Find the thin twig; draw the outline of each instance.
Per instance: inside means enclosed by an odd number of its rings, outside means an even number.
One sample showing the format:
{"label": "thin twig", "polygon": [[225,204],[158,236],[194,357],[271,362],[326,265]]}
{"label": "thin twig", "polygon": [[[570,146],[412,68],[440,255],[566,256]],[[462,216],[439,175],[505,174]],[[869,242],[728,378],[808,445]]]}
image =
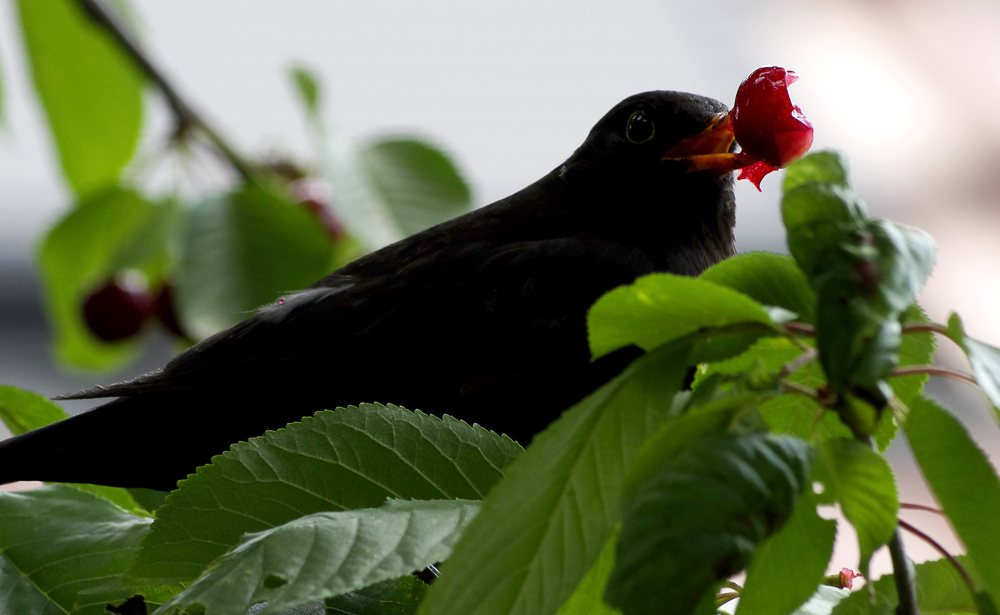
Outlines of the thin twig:
{"label": "thin twig", "polygon": [[739,594],[735,592],[728,593],[722,593],[717,596],[716,601],[716,609],[735,599],[739,597]]}
{"label": "thin twig", "polygon": [[781,383],[784,388],[792,392],[806,396],[815,399],[820,399],[820,394],[816,389],[803,385],[785,380],[782,380]]}
{"label": "thin twig", "polygon": [[738,593],[742,591],[743,587],[737,583],[730,580],[725,582],[723,586],[730,589],[735,591]]}
{"label": "thin twig", "polygon": [[779,378],[783,378],[793,373],[806,364],[811,362],[817,359],[819,355],[817,350],[814,348],[810,348],[788,363],[784,365],[779,375]]}
{"label": "thin twig", "polygon": [[912,323],[903,323],[901,332],[904,334],[920,332],[933,332],[948,336],[948,331],[946,326],[939,323],[910,322]]}
{"label": "thin twig", "polygon": [[[898,519],[899,528],[900,527],[923,540],[940,553],[953,565],[968,587],[971,594],[975,595],[977,591],[975,584],[967,570],[959,563],[955,557],[951,554],[940,544],[928,535],[907,522]],[[928,509],[934,512],[941,512],[934,509]]]}
{"label": "thin twig", "polygon": [[815,328],[811,325],[809,325],[804,323],[790,322],[784,324],[784,327],[787,331],[810,336],[815,336]]}
{"label": "thin twig", "polygon": [[940,510],[933,507],[928,506],[919,504],[907,503],[900,503],[899,505],[901,509],[916,510],[934,513],[940,515],[944,515],[944,512]]}
{"label": "thin twig", "polygon": [[119,46],[157,86],[164,95],[178,123],[180,132],[190,127],[194,127],[201,131],[223,156],[245,180],[251,181],[255,178],[252,166],[217,132],[208,125],[179,94],[133,39],[109,12],[104,8],[99,0],[78,0],[79,4],[92,19],[109,33]]}
{"label": "thin twig", "polygon": [[920,365],[918,366],[909,366],[896,368],[890,373],[890,377],[894,377],[918,374],[925,374],[933,376],[938,376],[966,382],[976,384],[976,380],[972,375],[935,365]]}

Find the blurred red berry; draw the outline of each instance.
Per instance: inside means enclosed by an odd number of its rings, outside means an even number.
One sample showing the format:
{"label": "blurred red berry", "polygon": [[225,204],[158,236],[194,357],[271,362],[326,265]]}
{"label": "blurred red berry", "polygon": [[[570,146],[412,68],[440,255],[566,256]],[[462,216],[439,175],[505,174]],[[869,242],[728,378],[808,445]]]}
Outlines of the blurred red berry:
{"label": "blurred red berry", "polygon": [[86,297],[83,307],[84,319],[90,331],[99,339],[110,342],[122,340],[133,336],[141,330],[143,324],[153,311],[153,300],[147,292],[129,288],[112,279]]}
{"label": "blurred red berry", "polygon": [[792,72],[780,67],[764,67],[756,70],[747,77],[739,87],[731,117],[736,140],[745,152],[762,160],[773,167],[783,167],[806,154],[813,142],[813,128],[798,106],[791,105],[787,87],[799,78]]}
{"label": "blurred red berry", "polygon": [[154,311],[155,315],[164,327],[173,334],[179,337],[187,337],[181,328],[176,315],[173,298],[173,289],[172,285],[168,283],[164,283],[157,294],[154,303]]}

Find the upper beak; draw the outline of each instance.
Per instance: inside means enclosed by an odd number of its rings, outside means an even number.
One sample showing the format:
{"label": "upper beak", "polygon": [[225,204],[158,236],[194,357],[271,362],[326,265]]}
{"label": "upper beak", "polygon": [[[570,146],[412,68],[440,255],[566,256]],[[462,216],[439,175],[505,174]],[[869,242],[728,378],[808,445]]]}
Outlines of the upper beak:
{"label": "upper beak", "polygon": [[685,172],[691,172],[710,169],[727,172],[746,166],[746,156],[729,152],[735,138],[729,114],[725,113],[716,116],[708,128],[696,135],[682,139],[663,153],[661,160],[683,161],[686,165]]}

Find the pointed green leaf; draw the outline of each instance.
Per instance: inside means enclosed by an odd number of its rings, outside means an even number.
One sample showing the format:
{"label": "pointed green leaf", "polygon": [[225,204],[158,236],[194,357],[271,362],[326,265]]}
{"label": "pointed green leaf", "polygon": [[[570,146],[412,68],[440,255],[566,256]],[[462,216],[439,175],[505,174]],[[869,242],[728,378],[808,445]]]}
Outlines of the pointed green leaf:
{"label": "pointed green leaf", "polygon": [[891,539],[896,526],[899,506],[894,475],[885,458],[857,441],[849,438],[835,438],[821,443],[818,447],[816,478],[825,484],[824,501],[838,501],[844,514],[857,531],[860,553],[860,567],[862,574],[867,574],[869,560],[873,552]]}
{"label": "pointed green leaf", "polygon": [[452,160],[441,150],[422,140],[389,138],[375,141],[363,147],[358,154],[361,167],[368,180],[375,198],[404,237],[418,232],[471,210],[472,202],[471,189]]}
{"label": "pointed green leaf", "polygon": [[441,419],[396,407],[364,404],[360,407],[321,412],[294,425],[236,445],[180,484],[157,511],[157,519],[128,575],[130,583],[144,585],[195,579],[215,559],[237,544],[244,533],[264,531],[308,514],[380,506],[388,497],[412,499],[481,499],[502,476],[501,471],[521,450],[512,440],[448,417]]}
{"label": "pointed green leaf", "polygon": [[15,436],[62,419],[68,416],[62,408],[38,394],[17,388],[12,386],[0,385],[0,418],[11,432]]}
{"label": "pointed green leaf", "polygon": [[448,558],[461,533],[478,511],[479,503],[462,500],[434,501],[390,501],[381,508],[319,513],[308,515],[274,528],[244,536],[239,545],[216,562],[210,570],[155,612],[160,615],[198,604],[204,606],[206,615],[244,615],[251,605],[265,601],[269,603],[258,615],[273,614],[308,602],[363,589],[375,583],[397,578]]}
{"label": "pointed green leaf", "polygon": [[790,256],[761,252],[752,252],[738,255],[725,260],[705,270],[698,278],[733,289],[766,306],[779,306],[797,314],[800,322],[815,323],[816,297],[805,275]]}
{"label": "pointed green leaf", "polygon": [[676,456],[626,500],[614,569],[608,583],[606,598],[609,604],[621,608],[625,615],[654,613],[669,605],[669,612],[681,615],[693,613],[718,583],[746,567],[758,545],[784,525],[792,515],[801,493],[807,487],[813,449],[803,441],[789,436],[751,434],[718,436],[700,439]]}
{"label": "pointed green leaf", "polygon": [[280,298],[282,294],[302,289],[326,275],[333,255],[332,244],[317,220],[304,208],[296,206],[285,198],[261,187],[246,186],[241,191],[206,200],[190,212],[183,236],[182,254],[176,296],[185,331],[198,338],[203,338],[240,322],[256,309]]}
{"label": "pointed green leaf", "polygon": [[1000,559],[996,558],[1000,550],[1000,517],[996,513],[1000,508],[1000,479],[982,451],[970,437],[959,421],[932,400],[921,396],[912,404],[904,425],[905,433],[921,470],[935,497],[941,505],[952,526],[965,546],[995,604],[1000,604]]}
{"label": "pointed green leaf", "polygon": [[637,359],[623,373],[574,406],[534,439],[531,446],[506,470],[505,477],[484,502],[482,511],[466,532],[447,565],[449,571],[432,585],[421,611],[425,615],[464,613],[483,615],[515,613],[555,614],[595,563],[619,519],[622,488],[625,470],[641,443],[665,417],[686,370],[689,345],[670,345]]}
{"label": "pointed green leaf", "polygon": [[836,150],[824,150],[812,153],[788,166],[786,170],[783,187],[783,192],[788,192],[801,185],[813,182],[838,185],[846,188],[850,187],[849,168],[847,159],[843,152]]}
{"label": "pointed green leaf", "polygon": [[86,369],[105,369],[120,365],[134,357],[138,349],[135,339],[111,344],[97,339],[88,329],[83,318],[83,303],[87,295],[123,269],[137,269],[146,275],[150,284],[157,284],[162,275],[167,257],[166,236],[157,241],[152,240],[153,230],[169,224],[177,212],[171,205],[154,205],[133,191],[115,187],[95,194],[84,200],[49,232],[42,242],[38,257],[45,294],[46,307],[55,335],[55,351],[58,359],[69,366]]}
{"label": "pointed green leaf", "polygon": [[557,615],[615,615],[621,612],[606,604],[603,599],[609,577],[614,566],[616,548],[620,529],[616,529],[608,539],[598,559],[570,597],[559,610]]}
{"label": "pointed green leaf", "polygon": [[120,172],[132,157],[139,137],[142,121],[142,78],[134,65],[107,33],[91,20],[74,0],[18,0],[17,4],[26,49],[36,90],[46,112],[67,181],[76,194],[83,196],[116,183]]}
{"label": "pointed green leaf", "polygon": [[312,71],[302,66],[296,66],[290,69],[290,74],[300,97],[305,106],[310,117],[319,115],[320,91],[317,79]]}
{"label": "pointed green leaf", "polygon": [[634,344],[647,351],[699,330],[748,323],[758,324],[763,329],[774,328],[771,319],[759,303],[736,291],[704,280],[663,273],[644,276],[629,285],[619,287],[606,293],[588,311],[588,332],[592,356],[599,358],[617,349]]}
{"label": "pointed green leaf", "polygon": [[[0,612],[51,615],[73,612],[83,615],[102,615],[108,602],[123,600],[132,594],[124,590],[114,589],[80,593],[106,585],[110,579],[122,574],[138,547],[140,539],[148,530],[151,519],[131,515],[106,500],[66,486],[50,485],[35,490],[15,493],[0,491]],[[148,593],[154,599],[159,597],[154,593]]]}
{"label": "pointed green leaf", "polygon": [[737,615],[772,615],[776,613],[792,613],[812,597],[823,579],[825,571],[832,555],[837,526],[836,521],[820,518],[816,512],[816,500],[807,488],[788,523],[758,547],[747,570],[747,578],[741,595]]}
{"label": "pointed green leaf", "polygon": [[948,335],[953,340],[966,352],[977,383],[991,403],[995,410],[1000,414],[1000,349],[975,340],[966,335],[960,318],[957,314],[952,313],[948,322]]}

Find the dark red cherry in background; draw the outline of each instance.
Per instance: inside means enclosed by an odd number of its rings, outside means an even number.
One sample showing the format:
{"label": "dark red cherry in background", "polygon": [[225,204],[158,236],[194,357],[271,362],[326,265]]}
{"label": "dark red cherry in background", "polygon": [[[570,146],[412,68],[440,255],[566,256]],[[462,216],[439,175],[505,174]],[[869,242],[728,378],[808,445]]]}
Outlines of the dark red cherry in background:
{"label": "dark red cherry in background", "polygon": [[165,328],[178,337],[187,337],[181,328],[177,318],[174,306],[173,293],[173,286],[165,282],[156,295],[154,302],[154,314]]}
{"label": "dark red cherry in background", "polygon": [[760,191],[760,182],[768,173],[785,166],[805,155],[813,143],[813,128],[798,106],[792,105],[787,88],[799,78],[792,72],[780,67],[763,67],[756,70],[742,82],[738,90],[735,103],[730,115],[735,137],[743,152],[758,161],[742,169],[737,179],[749,179]]}
{"label": "dark red cherry in background", "polygon": [[146,290],[132,287],[113,278],[87,296],[84,301],[83,310],[84,319],[91,332],[99,339],[110,342],[122,340],[133,336],[138,333],[153,311],[154,301]]}

